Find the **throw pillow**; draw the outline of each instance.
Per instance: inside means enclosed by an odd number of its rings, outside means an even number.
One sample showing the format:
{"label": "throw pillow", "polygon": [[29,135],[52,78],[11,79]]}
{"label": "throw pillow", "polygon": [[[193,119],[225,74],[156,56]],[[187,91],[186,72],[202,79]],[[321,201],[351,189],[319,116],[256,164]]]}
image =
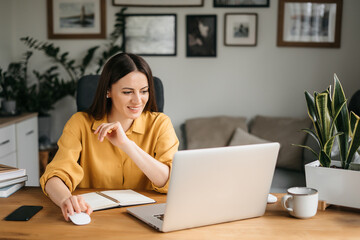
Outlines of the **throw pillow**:
{"label": "throw pillow", "polygon": [[244,130],[240,128],[237,128],[234,133],[232,138],[229,144],[229,146],[233,146],[244,145],[253,144],[268,143],[269,141],[262,139],[256,136],[251,134]]}
{"label": "throw pillow", "polygon": [[227,146],[233,133],[236,128],[241,128],[247,131],[246,118],[242,117],[217,116],[217,117],[196,118],[187,120],[185,123],[187,149],[194,149],[216,147],[220,147]]}
{"label": "throw pillow", "polygon": [[274,117],[256,116],[253,121],[250,127],[250,132],[255,135],[261,138],[271,141],[275,142],[279,142],[281,145],[277,162],[277,167],[289,169],[294,170],[303,170],[303,148],[294,146],[291,144],[299,144],[304,145],[306,138],[306,134],[300,129],[306,128],[310,128],[311,124],[311,120],[307,118],[303,119],[280,117]]}

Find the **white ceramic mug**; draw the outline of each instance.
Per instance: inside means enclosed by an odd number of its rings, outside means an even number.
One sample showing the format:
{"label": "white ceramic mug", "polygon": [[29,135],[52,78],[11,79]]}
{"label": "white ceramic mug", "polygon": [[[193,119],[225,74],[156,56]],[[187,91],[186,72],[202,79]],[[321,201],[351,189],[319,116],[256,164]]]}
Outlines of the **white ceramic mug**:
{"label": "white ceramic mug", "polygon": [[309,218],[315,216],[317,211],[318,205],[318,191],[315,189],[304,187],[292,187],[287,190],[287,194],[282,199],[282,205],[291,215],[295,217],[304,219]]}

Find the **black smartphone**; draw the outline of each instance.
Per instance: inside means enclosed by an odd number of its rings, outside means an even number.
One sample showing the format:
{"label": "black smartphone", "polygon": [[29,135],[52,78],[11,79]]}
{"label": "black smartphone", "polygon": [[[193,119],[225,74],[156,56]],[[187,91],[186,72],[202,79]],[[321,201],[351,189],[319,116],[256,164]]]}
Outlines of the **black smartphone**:
{"label": "black smartphone", "polygon": [[29,206],[25,205],[18,208],[11,213],[7,216],[6,215],[5,220],[10,221],[27,221],[44,207],[40,206]]}

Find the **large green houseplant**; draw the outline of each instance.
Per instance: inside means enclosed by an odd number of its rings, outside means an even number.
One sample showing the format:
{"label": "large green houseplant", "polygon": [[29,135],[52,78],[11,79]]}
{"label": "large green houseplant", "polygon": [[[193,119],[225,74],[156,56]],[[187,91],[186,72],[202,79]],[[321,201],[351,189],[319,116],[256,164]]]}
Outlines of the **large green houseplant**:
{"label": "large green houseplant", "polygon": [[[333,89],[329,88],[320,94],[316,92],[312,95],[307,92],[305,94],[308,110],[308,114],[313,123],[313,129],[302,129],[315,139],[318,144],[320,150],[317,152],[308,146],[302,146],[313,152],[319,160],[305,165],[306,186],[317,189],[319,193],[319,200],[325,201],[326,203],[356,208],[360,208],[360,203],[358,200],[360,197],[360,189],[350,187],[353,183],[360,181],[360,171],[351,171],[349,168],[360,145],[360,117],[353,112],[349,112],[347,105],[347,100],[344,93],[343,88],[336,74],[334,74],[334,80]],[[333,148],[339,148],[333,150],[339,150],[339,159],[333,159],[331,153]],[[334,144],[336,138],[337,144]]]}
{"label": "large green houseplant", "polygon": [[[109,41],[102,47],[98,45],[89,48],[86,52],[83,58],[71,58],[68,51],[61,51],[60,48],[52,43],[40,41],[30,37],[24,37],[20,39],[29,49],[33,49],[44,53],[50,60],[50,65],[43,73],[35,70],[33,72],[37,82],[36,84],[28,87],[28,93],[25,98],[27,101],[20,105],[27,111],[32,112],[39,112],[39,121],[43,122],[39,126],[40,147],[43,138],[46,143],[50,143],[50,122],[49,111],[53,109],[56,102],[68,95],[75,97],[78,80],[86,74],[98,74],[106,60],[115,53],[123,51],[124,45],[118,41],[122,34],[125,26],[124,15],[126,8],[121,8],[115,15],[115,20],[114,29],[110,36]],[[95,65],[96,67],[95,71],[87,69]]]}
{"label": "large green houseplant", "polygon": [[11,114],[9,115],[15,114],[24,110],[22,108],[24,100],[26,101],[28,95],[27,86],[27,68],[28,62],[32,54],[31,52],[26,52],[24,57],[21,61],[17,62],[10,63],[7,70],[3,70],[0,66],[0,96],[3,100],[2,104],[3,110],[2,114]]}
{"label": "large green houseplant", "polygon": [[319,152],[314,151],[310,146],[302,146],[314,153],[320,162],[321,166],[326,167],[330,167],[331,161],[331,154],[335,139],[337,137],[341,163],[341,167],[344,169],[348,169],[350,164],[352,161],[356,152],[359,148],[360,144],[360,117],[353,112],[349,113],[347,106],[347,100],[344,93],[343,88],[336,74],[334,74],[334,80],[333,91],[331,94],[331,87],[321,93],[316,92],[312,95],[306,91],[305,96],[308,110],[308,114],[313,124],[314,130],[310,129],[302,129],[308,134],[314,138],[318,144],[319,148]]}

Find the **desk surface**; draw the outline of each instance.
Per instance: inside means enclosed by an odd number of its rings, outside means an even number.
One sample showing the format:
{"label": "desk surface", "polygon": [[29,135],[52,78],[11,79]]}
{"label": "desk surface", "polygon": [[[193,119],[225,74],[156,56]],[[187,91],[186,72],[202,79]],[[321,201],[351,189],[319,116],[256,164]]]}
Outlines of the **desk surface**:
{"label": "desk surface", "polygon": [[[117,208],[94,212],[91,216],[92,221],[89,225],[77,226],[64,220],[59,208],[55,205],[42,193],[40,188],[32,188],[26,187],[7,198],[0,198],[0,239],[107,239],[212,239],[317,239],[360,239],[360,214],[359,210],[331,207],[323,211],[319,211],[315,217],[305,220],[296,219],[290,216],[282,208],[279,201],[274,204],[268,204],[265,215],[261,217],[179,231],[167,233],[160,233],[126,213],[125,208]],[[18,222],[4,221],[3,218],[21,205],[43,205],[43,209],[27,222]],[[166,202],[166,195],[159,194],[154,192],[140,192],[154,199],[159,203]],[[76,190],[77,195],[91,190]],[[274,194],[280,199],[284,194]]]}

